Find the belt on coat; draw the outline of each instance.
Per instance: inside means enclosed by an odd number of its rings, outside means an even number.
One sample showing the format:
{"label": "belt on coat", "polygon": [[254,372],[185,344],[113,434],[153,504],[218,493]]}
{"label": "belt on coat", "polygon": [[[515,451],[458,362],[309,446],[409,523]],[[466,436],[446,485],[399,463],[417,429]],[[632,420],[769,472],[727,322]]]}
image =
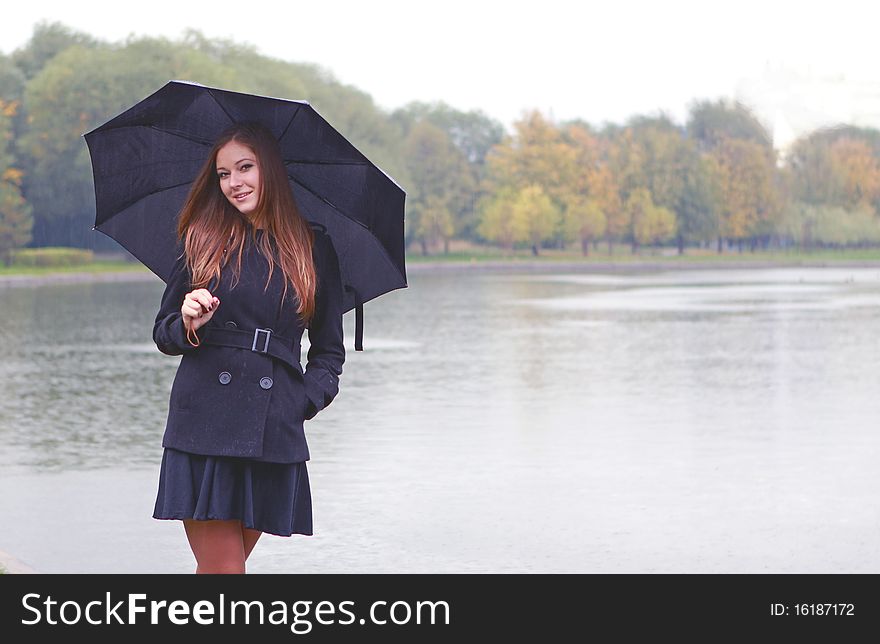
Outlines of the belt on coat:
{"label": "belt on coat", "polygon": [[246,349],[273,357],[288,364],[302,374],[302,368],[299,355],[291,347],[293,343],[288,339],[277,335],[270,329],[257,328],[252,332],[231,328],[209,327],[203,340],[206,344]]}

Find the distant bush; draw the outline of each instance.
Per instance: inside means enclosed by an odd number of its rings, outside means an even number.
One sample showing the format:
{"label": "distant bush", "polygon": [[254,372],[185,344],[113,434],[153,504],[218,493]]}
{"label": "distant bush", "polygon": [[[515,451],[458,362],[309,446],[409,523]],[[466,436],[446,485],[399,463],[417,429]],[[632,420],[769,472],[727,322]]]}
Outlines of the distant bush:
{"label": "distant bush", "polygon": [[864,208],[849,210],[840,207],[808,204],[795,202],[786,207],[777,231],[788,237],[803,248],[818,247],[855,247],[880,243],[880,219],[871,208]]}
{"label": "distant bush", "polygon": [[23,267],[53,267],[76,266],[92,263],[94,259],[94,252],[90,250],[64,247],[44,247],[31,249],[18,249],[13,252],[13,265]]}

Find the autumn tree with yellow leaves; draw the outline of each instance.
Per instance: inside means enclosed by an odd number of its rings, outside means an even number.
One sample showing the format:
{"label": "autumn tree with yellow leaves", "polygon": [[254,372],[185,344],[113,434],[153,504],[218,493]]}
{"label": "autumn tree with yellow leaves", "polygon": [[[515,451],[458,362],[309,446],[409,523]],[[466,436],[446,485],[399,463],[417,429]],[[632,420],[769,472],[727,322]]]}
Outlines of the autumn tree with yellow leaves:
{"label": "autumn tree with yellow leaves", "polygon": [[743,240],[773,233],[783,207],[778,187],[776,160],[769,133],[748,108],[739,103],[722,100],[714,102],[702,102],[693,106],[686,130],[697,145],[697,151],[704,158],[701,170],[706,181],[700,190],[714,212],[718,253],[723,250],[725,238],[738,243],[741,250]]}
{"label": "autumn tree with yellow leaves", "polygon": [[590,245],[607,235],[609,217],[619,218],[622,209],[619,192],[615,177],[608,162],[608,143],[581,125],[574,124],[564,129],[564,136],[574,151],[574,177],[569,189],[563,196],[562,224],[565,241],[579,241],[583,255],[588,255]]}
{"label": "autumn tree with yellow leaves", "polygon": [[531,247],[533,255],[539,255],[539,249],[542,241],[551,237],[559,229],[561,218],[561,210],[545,191],[541,185],[531,184],[518,191],[512,203],[512,215],[514,223],[514,230],[519,233],[519,241],[527,242]]}
{"label": "autumn tree with yellow leaves", "polygon": [[485,197],[480,206],[480,221],[477,228],[477,233],[485,239],[499,244],[509,252],[513,252],[515,243],[524,239],[524,233],[519,226],[520,222],[513,217],[514,204],[518,192],[510,186],[504,187]]}
{"label": "autumn tree with yellow leaves", "polygon": [[630,234],[633,253],[637,252],[638,248],[643,245],[654,244],[671,239],[675,235],[676,229],[675,214],[667,208],[657,205],[653,201],[650,191],[644,188],[638,188],[631,193],[626,203],[626,210],[630,223]]}
{"label": "autumn tree with yellow leaves", "polygon": [[839,181],[839,204],[852,210],[859,207],[874,207],[880,200],[880,164],[867,142],[849,137],[843,137],[834,142],[830,149],[832,171]]}
{"label": "autumn tree with yellow leaves", "polygon": [[[519,204],[507,210],[512,216],[514,212],[525,223],[526,232],[520,230],[515,241],[530,242],[533,253],[538,253],[542,243],[548,240],[562,246],[566,240],[566,227],[563,217],[567,200],[577,176],[574,148],[565,141],[559,128],[536,111],[531,111],[514,124],[515,133],[493,147],[487,156],[487,169],[483,187],[488,194],[503,193],[507,195],[499,201],[491,198],[484,200],[482,219],[494,219],[500,214],[498,202]],[[483,225],[479,230],[493,232],[497,230],[497,224]],[[524,211],[532,203],[538,210],[530,214]],[[490,236],[486,238],[495,241],[499,238]],[[547,221],[553,221],[552,227],[548,227]],[[535,221],[524,221],[529,216]]]}
{"label": "autumn tree with yellow leaves", "polygon": [[777,213],[778,205],[774,182],[775,167],[773,158],[767,149],[754,141],[739,139],[721,139],[712,153],[717,165],[720,181],[720,232],[722,236],[740,243],[745,239],[770,229]]}

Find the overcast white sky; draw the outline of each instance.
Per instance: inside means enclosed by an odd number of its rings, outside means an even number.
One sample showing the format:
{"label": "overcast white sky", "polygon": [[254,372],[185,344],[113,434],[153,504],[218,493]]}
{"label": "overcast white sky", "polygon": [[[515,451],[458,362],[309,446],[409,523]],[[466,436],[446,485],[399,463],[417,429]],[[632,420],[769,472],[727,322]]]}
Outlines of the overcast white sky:
{"label": "overcast white sky", "polygon": [[536,108],[558,120],[581,118],[592,123],[622,123],[633,114],[652,114],[663,110],[682,123],[693,99],[735,98],[745,84],[756,104],[773,94],[772,104],[753,105],[765,121],[772,120],[775,106],[798,100],[816,103],[817,86],[796,96],[786,80],[794,72],[802,86],[812,78],[835,78],[862,88],[845,100],[829,101],[841,113],[826,115],[831,121],[867,111],[851,104],[866,92],[880,94],[880,63],[877,34],[880,5],[877,1],[701,0],[604,0],[600,2],[495,0],[360,0],[168,1],[123,2],[24,0],[4,10],[0,29],[0,49],[6,54],[25,44],[38,20],[54,20],[112,42],[133,35],[162,35],[177,39],[186,28],[256,46],[261,53],[290,61],[317,63],[331,71],[340,81],[368,91],[382,108],[392,109],[413,100],[441,100],[461,110],[480,109],[508,126],[527,109]]}

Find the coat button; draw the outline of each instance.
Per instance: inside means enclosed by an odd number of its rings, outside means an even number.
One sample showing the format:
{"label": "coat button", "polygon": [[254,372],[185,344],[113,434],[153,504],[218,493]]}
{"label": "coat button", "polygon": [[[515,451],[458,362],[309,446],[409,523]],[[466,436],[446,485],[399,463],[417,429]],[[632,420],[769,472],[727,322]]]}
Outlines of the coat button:
{"label": "coat button", "polygon": [[219,374],[219,382],[223,385],[227,385],[231,381],[232,377],[229,372],[224,371]]}
{"label": "coat button", "polygon": [[225,326],[232,329],[236,329],[237,328],[237,324],[233,321],[230,320],[225,323]]}
{"label": "coat button", "polygon": [[273,381],[270,377],[265,377],[260,379],[260,385],[263,389],[267,390],[270,389],[273,385]]}

